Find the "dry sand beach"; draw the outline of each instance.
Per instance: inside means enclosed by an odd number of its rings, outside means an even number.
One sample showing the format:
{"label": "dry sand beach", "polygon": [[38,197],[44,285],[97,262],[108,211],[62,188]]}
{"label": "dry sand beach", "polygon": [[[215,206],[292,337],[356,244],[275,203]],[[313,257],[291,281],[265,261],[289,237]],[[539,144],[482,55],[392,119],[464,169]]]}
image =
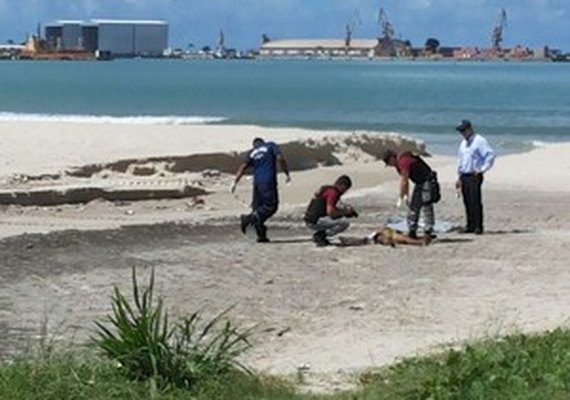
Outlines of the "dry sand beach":
{"label": "dry sand beach", "polygon": [[[300,219],[305,205],[314,190],[344,172],[354,177],[355,188],[346,199],[362,212],[349,234],[365,235],[395,214],[397,176],[374,157],[382,145],[415,143],[392,136],[380,143],[365,135],[324,139],[323,133],[294,130],[228,126],[138,126],[67,124],[1,123],[0,128],[0,178],[4,194],[46,190],[59,192],[94,186],[114,201],[98,199],[85,203],[32,206],[3,205],[0,214],[0,355],[5,359],[38,338],[44,320],[55,339],[84,341],[95,320],[109,310],[112,285],[129,288],[133,265],[147,272],[155,267],[159,289],[171,310],[187,314],[200,309],[209,316],[233,306],[229,316],[244,326],[254,327],[254,346],[244,361],[258,370],[290,375],[303,366],[313,388],[323,385],[327,390],[347,383],[354,372],[386,364],[404,356],[433,351],[443,345],[519,330],[537,331],[566,325],[570,300],[570,144],[549,145],[527,153],[500,157],[484,185],[487,233],[478,237],[446,233],[428,247],[418,248],[375,246],[315,249]],[[232,178],[229,170],[239,158],[233,152],[245,151],[255,135],[286,143],[297,143],[283,149],[298,167],[291,186],[281,185],[282,208],[269,224],[271,244],[258,244],[238,231],[237,216],[249,202],[249,183],[243,182],[234,198],[227,191]],[[436,207],[436,218],[462,225],[463,205],[454,195],[455,159],[436,155],[428,160],[438,170],[444,198]],[[131,201],[128,194],[159,193],[164,187],[173,192],[198,189],[198,196]],[[218,169],[191,155],[214,153]],[[124,198],[114,198],[118,186]],[[315,167],[321,161],[334,165]]]}

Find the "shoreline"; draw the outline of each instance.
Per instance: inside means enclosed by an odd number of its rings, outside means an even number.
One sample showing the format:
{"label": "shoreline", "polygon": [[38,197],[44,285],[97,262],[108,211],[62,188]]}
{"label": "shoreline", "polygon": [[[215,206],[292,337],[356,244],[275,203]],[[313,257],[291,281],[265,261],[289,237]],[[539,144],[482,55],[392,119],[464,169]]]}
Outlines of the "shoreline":
{"label": "shoreline", "polygon": [[[244,150],[250,147],[251,139],[258,136],[280,143],[336,136],[348,136],[355,133],[380,136],[384,135],[402,137],[424,142],[427,150],[435,156],[455,156],[455,151],[443,152],[432,151],[433,147],[441,146],[442,140],[452,150],[459,145],[459,139],[451,134],[411,134],[383,131],[374,131],[347,129],[327,129],[238,124],[234,125],[221,122],[181,124],[132,123],[129,116],[125,122],[93,122],[90,117],[83,121],[55,121],[50,119],[33,121],[0,121],[0,130],[4,131],[0,138],[0,146],[3,150],[4,162],[0,164],[0,176],[8,174],[32,174],[55,173],[65,168],[79,167],[94,163],[109,163],[128,158],[137,158],[163,157],[194,154],[229,153]],[[544,141],[537,139],[523,137],[520,148],[508,151],[503,155],[522,154],[543,147],[554,146],[570,142],[570,138]],[[151,143],[154,148],[151,150],[144,147]],[[22,162],[21,157],[27,158],[30,162]],[[38,158],[37,162],[31,162],[32,158]],[[514,137],[507,136],[510,141]]]}
{"label": "shoreline", "polygon": [[[527,63],[563,63],[570,62],[570,53],[562,53],[562,55],[557,57],[476,57],[413,56],[405,57],[376,56],[372,57],[366,56],[343,56],[339,55],[329,56],[325,55],[319,56],[287,55],[264,55],[252,57],[251,56],[231,58],[217,58],[212,55],[193,54],[182,56],[170,56],[144,57],[145,60],[156,61],[206,62],[210,61],[221,62],[233,61],[242,63],[245,61],[261,61],[265,62],[278,61],[322,61],[345,62],[356,61],[384,63],[391,62],[414,63]],[[59,62],[63,61],[96,62],[101,62],[96,58],[71,59],[52,57],[54,58],[0,57],[0,61],[8,61],[25,62],[42,61]],[[102,61],[125,61],[140,60],[140,57],[131,56],[129,57],[118,57],[108,60]]]}

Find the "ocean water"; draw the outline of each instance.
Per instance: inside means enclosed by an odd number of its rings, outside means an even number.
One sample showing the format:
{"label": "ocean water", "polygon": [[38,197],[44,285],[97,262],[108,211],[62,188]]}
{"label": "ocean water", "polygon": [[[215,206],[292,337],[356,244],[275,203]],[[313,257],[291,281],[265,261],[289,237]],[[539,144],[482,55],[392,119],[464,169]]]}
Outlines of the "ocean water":
{"label": "ocean water", "polygon": [[324,130],[361,130],[402,133],[425,140],[432,152],[453,153],[457,147],[458,135],[453,129],[460,119],[467,118],[503,152],[523,151],[545,142],[570,140],[570,63],[455,62],[284,60],[275,61],[161,60],[117,60],[110,62],[0,62],[0,120],[45,120],[137,124],[252,124],[265,126],[296,127]]}

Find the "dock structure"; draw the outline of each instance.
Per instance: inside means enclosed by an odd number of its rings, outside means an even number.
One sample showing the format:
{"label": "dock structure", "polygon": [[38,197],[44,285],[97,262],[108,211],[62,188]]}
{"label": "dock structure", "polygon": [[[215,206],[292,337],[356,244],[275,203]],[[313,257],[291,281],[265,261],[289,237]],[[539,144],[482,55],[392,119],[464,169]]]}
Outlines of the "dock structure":
{"label": "dock structure", "polygon": [[0,44],[0,60],[13,59],[18,59],[23,50],[25,50],[25,45],[18,45],[10,43],[11,44]]}
{"label": "dock structure", "polygon": [[372,57],[376,54],[379,44],[378,39],[352,39],[348,47],[345,39],[289,39],[270,41],[262,44],[260,51],[260,56],[271,57],[315,57],[319,56],[330,57]]}
{"label": "dock structure", "polygon": [[269,41],[262,44],[259,53],[261,57],[321,57],[336,58],[348,57],[352,58],[397,57],[410,57],[413,53],[409,42],[396,39],[390,42],[390,46],[386,46],[386,41],[379,38],[372,39],[351,39],[349,43],[344,39],[293,39]]}
{"label": "dock structure", "polygon": [[356,26],[360,23],[360,16],[358,12],[356,17],[346,25],[345,39],[333,39],[329,38],[315,39],[300,39],[272,40],[266,35],[262,35],[262,44],[259,52],[261,56],[268,57],[326,57],[331,58],[335,57],[364,58],[382,57],[386,58],[401,57],[410,57],[412,53],[411,42],[395,38],[395,31],[387,16],[386,12],[381,7],[378,18],[380,30],[380,36],[376,38],[364,38],[358,39],[353,37]]}

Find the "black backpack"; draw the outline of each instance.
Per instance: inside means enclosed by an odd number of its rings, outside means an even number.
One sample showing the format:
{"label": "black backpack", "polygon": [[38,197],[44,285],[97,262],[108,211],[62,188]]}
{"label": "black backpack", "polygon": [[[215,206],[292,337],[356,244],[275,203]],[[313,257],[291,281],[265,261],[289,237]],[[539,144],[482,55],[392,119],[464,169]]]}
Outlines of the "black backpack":
{"label": "black backpack", "polygon": [[431,169],[431,168],[421,157],[417,155],[412,156],[421,164],[424,169],[429,171],[430,176],[429,178],[431,190],[430,195],[430,203],[438,203],[441,199],[441,192],[440,185],[438,181],[437,172]]}
{"label": "black backpack", "polygon": [[431,188],[431,201],[432,203],[436,203],[440,201],[441,199],[441,191],[437,176],[437,172],[433,171],[430,178]]}

